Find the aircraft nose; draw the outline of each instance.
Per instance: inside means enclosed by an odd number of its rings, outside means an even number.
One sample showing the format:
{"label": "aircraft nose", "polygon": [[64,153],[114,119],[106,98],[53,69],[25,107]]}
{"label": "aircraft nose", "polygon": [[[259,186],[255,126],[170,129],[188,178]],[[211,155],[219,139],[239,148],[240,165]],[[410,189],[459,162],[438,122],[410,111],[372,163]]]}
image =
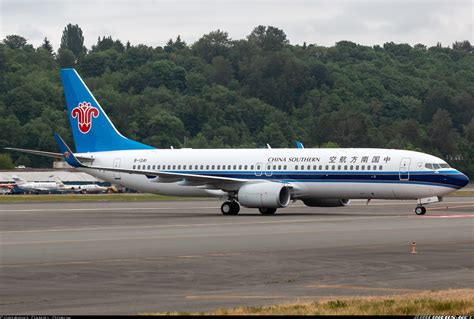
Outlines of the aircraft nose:
{"label": "aircraft nose", "polygon": [[470,181],[469,177],[466,175],[460,172],[460,174],[458,176],[459,184],[461,187],[461,188],[467,185]]}

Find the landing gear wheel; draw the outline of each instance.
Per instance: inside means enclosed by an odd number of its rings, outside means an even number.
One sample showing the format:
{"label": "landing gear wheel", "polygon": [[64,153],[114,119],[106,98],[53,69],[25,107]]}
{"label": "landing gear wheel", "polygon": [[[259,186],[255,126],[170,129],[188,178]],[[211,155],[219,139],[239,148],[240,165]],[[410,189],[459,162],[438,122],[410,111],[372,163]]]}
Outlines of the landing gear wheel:
{"label": "landing gear wheel", "polygon": [[415,209],[415,214],[418,215],[424,215],[426,212],[426,208],[423,206],[417,206]]}
{"label": "landing gear wheel", "polygon": [[237,202],[233,201],[227,201],[222,204],[221,209],[222,214],[227,215],[236,215],[238,214],[240,210],[240,206]]}
{"label": "landing gear wheel", "polygon": [[259,208],[259,212],[264,215],[271,215],[275,214],[277,209],[275,208]]}

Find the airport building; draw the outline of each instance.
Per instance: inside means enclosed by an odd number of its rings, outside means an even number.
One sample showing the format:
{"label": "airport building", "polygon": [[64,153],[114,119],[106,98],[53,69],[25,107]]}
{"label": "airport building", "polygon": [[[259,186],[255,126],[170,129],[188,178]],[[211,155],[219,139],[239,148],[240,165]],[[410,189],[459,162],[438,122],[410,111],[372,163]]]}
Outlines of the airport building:
{"label": "airport building", "polygon": [[14,183],[13,177],[17,176],[26,181],[44,182],[49,181],[54,181],[59,178],[63,183],[74,183],[79,184],[94,183],[99,184],[105,182],[93,176],[83,172],[79,172],[73,169],[36,169],[26,168],[24,169],[0,170],[0,183]]}

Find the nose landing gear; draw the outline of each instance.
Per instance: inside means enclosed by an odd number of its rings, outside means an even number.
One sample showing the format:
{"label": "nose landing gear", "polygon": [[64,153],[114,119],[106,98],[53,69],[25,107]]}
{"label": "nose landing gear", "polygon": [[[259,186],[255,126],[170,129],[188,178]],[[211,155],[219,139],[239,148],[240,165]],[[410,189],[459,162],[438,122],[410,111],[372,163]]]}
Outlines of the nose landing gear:
{"label": "nose landing gear", "polygon": [[420,205],[416,207],[415,210],[414,209],[416,215],[424,215],[426,212],[426,208],[423,206]]}

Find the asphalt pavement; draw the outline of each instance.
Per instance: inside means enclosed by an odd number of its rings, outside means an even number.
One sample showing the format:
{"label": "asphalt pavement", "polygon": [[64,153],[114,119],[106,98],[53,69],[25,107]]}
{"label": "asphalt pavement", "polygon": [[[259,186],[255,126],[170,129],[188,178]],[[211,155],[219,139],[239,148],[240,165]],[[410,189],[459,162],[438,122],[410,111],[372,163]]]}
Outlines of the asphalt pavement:
{"label": "asphalt pavement", "polygon": [[[130,314],[171,311],[197,311],[244,305],[261,305],[331,296],[396,294],[423,290],[474,287],[474,197],[451,197],[440,203],[429,205],[426,216],[416,216],[413,212],[415,201],[373,201],[368,205],[363,201],[353,201],[350,206],[338,208],[309,208],[297,202],[271,216],[260,215],[256,209],[242,209],[238,216],[225,216],[219,213],[220,202],[212,200],[186,201],[93,203],[42,203],[0,204],[0,314]],[[416,242],[416,254],[411,253],[411,243]]]}

